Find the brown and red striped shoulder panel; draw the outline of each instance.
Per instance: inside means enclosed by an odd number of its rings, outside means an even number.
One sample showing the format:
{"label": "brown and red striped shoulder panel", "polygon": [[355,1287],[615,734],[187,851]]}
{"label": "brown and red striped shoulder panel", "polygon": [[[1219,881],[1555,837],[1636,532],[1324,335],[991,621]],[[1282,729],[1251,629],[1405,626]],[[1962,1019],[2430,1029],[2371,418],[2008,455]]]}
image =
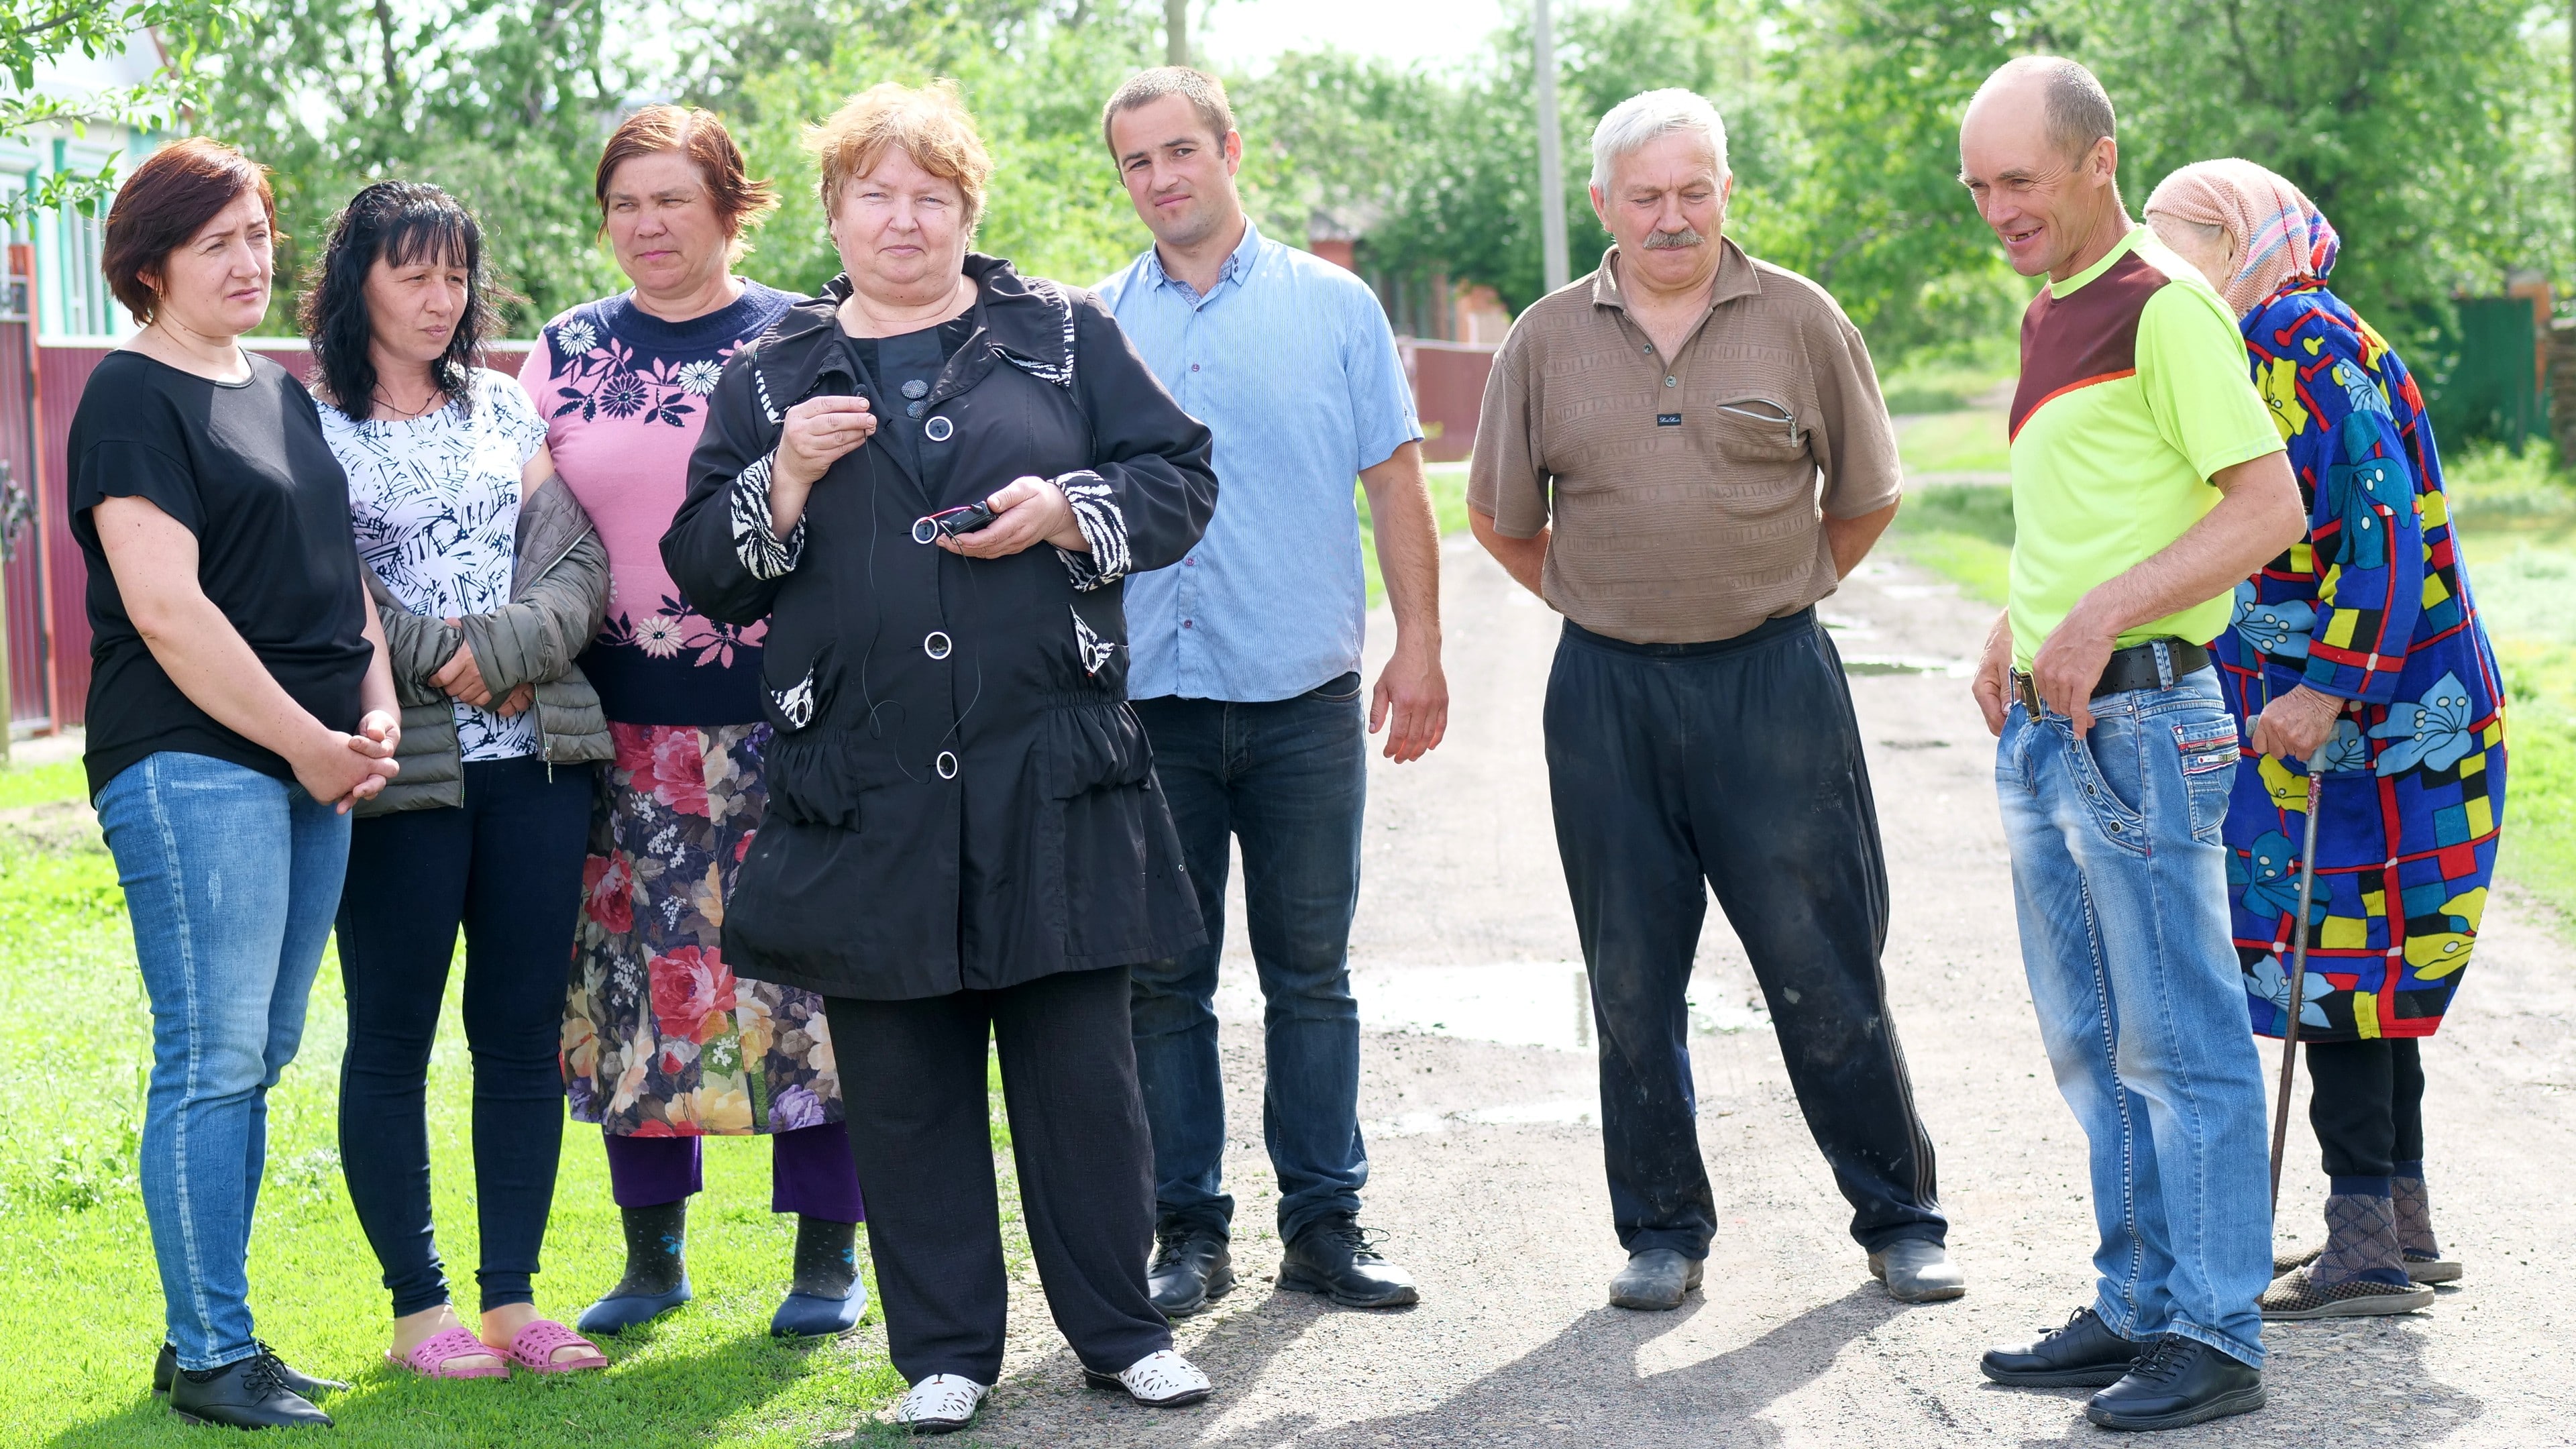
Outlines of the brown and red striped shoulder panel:
{"label": "brown and red striped shoulder panel", "polygon": [[2045,289],[2033,300],[2024,317],[2021,336],[2022,371],[2010,412],[2010,436],[2016,437],[2030,416],[2052,399],[2080,388],[2135,375],[2138,326],[2148,300],[2170,280],[2165,273],[2132,250],[2070,297],[2061,300]]}

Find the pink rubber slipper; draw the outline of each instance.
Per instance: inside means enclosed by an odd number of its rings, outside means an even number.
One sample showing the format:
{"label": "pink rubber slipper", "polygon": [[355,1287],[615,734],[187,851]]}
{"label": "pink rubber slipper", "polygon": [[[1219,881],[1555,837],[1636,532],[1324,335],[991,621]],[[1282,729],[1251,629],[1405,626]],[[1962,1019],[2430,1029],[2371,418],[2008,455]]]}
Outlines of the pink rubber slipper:
{"label": "pink rubber slipper", "polygon": [[[609,1362],[594,1343],[554,1320],[536,1319],[524,1326],[501,1352],[513,1363],[529,1371],[544,1374],[566,1373],[606,1368]],[[576,1345],[590,1352],[570,1360],[555,1361],[552,1356],[559,1348]]]}
{"label": "pink rubber slipper", "polygon": [[424,1377],[446,1379],[506,1378],[510,1371],[505,1361],[486,1367],[449,1368],[454,1360],[472,1356],[505,1357],[503,1353],[488,1346],[462,1327],[453,1327],[424,1340],[404,1358],[387,1349],[385,1356],[389,1364]]}

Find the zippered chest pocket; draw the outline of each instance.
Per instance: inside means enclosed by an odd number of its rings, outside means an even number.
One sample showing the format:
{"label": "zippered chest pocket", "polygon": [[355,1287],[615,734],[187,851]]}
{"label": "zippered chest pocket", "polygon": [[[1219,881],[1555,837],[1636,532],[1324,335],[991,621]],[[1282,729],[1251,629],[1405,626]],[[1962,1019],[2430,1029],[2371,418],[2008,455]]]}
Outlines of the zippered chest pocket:
{"label": "zippered chest pocket", "polygon": [[1806,437],[1792,408],[1775,398],[1754,395],[1727,399],[1713,405],[1710,435],[1724,455],[1745,461],[1778,462],[1803,454]]}

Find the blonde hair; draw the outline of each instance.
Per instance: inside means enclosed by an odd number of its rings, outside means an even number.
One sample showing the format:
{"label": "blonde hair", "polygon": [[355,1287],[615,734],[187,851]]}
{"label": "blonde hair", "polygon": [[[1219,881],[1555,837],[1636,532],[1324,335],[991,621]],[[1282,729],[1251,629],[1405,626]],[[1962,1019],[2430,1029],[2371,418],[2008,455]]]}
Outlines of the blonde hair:
{"label": "blonde hair", "polygon": [[890,148],[900,147],[922,169],[957,185],[963,198],[965,228],[970,234],[980,215],[993,163],[953,80],[940,79],[918,88],[885,81],[853,96],[822,122],[805,127],[803,141],[818,163],[818,192],[827,216],[835,212],[843,185],[873,169]]}

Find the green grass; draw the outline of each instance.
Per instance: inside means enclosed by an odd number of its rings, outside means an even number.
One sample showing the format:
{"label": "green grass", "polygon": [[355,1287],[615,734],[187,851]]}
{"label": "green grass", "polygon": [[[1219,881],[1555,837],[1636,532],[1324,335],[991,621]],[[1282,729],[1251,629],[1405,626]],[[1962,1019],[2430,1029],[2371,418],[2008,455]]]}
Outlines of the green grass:
{"label": "green grass", "polygon": [[0,771],[0,810],[86,797],[86,785],[83,764],[76,759],[35,766],[11,767]]}
{"label": "green grass", "polygon": [[2008,441],[2003,413],[1987,409],[1967,409],[1926,416],[1904,425],[1899,437],[1900,459],[1908,476],[1930,473],[1965,472],[2004,474],[2010,470]]}
{"label": "green grass", "polygon": [[1972,597],[1999,605],[2004,602],[2013,529],[2010,490],[2002,487],[1973,485],[1934,485],[1908,489],[1891,529],[1891,543],[1909,558],[1956,581]]}
{"label": "green grass", "polygon": [[1897,415],[1945,413],[1964,409],[2017,372],[2017,347],[2008,335],[1962,353],[1928,352],[1905,358],[1879,377],[1881,392],[1889,413]]}
{"label": "green grass", "polygon": [[[1468,463],[1460,462],[1427,464],[1426,477],[1439,534],[1444,538],[1467,527],[1466,495]],[[1373,521],[1364,487],[1356,488],[1367,591],[1367,606],[1373,609],[1383,603],[1384,587],[1374,539]]]}
{"label": "green grass", "polygon": [[[388,1313],[375,1261],[351,1214],[335,1151],[336,1069],[345,1033],[337,964],[326,958],[300,1055],[271,1096],[271,1148],[252,1246],[251,1279],[260,1332],[299,1366],[356,1383],[327,1404],[340,1423],[331,1443],[354,1446],[798,1446],[860,1427],[857,1443],[896,1442],[871,1416],[904,1387],[885,1359],[879,1314],[854,1338],[807,1347],[770,1339],[766,1323],[787,1278],[793,1223],[769,1214],[766,1144],[721,1138],[706,1147],[707,1188],[692,1212],[690,1257],[697,1302],[649,1329],[606,1344],[613,1366],[602,1375],[442,1384],[415,1379],[382,1364]],[[148,1369],[161,1335],[162,1302],[134,1175],[150,1031],[113,864],[101,848],[40,851],[17,831],[0,831],[0,1049],[21,1084],[0,1124],[0,1247],[0,1415],[25,1443],[73,1449],[201,1444],[148,1395]],[[565,1320],[618,1276],[623,1248],[593,1128],[569,1122],[538,1303]],[[450,1275],[470,1310],[475,1249],[468,1071],[453,982],[429,1089],[436,1219]],[[18,806],[79,795],[78,765],[0,772],[0,800]],[[1027,1250],[1013,1231],[1014,1272]]]}
{"label": "green grass", "polygon": [[2514,451],[2490,445],[2460,452],[2446,463],[2446,489],[2458,517],[2458,532],[2473,594],[2504,669],[2508,704],[2509,777],[2499,871],[2555,904],[2570,932],[2576,932],[2576,479],[2555,466],[2545,445]]}
{"label": "green grass", "polygon": [[[2499,871],[2555,907],[2568,931],[2576,934],[2576,484],[2538,445],[2517,453],[2492,446],[2463,450],[2446,464],[2446,487],[2475,599],[2504,671],[2509,713],[2509,783]],[[1889,535],[1892,549],[1950,578],[1971,596],[1998,605],[2004,600],[2013,527],[2007,488],[1935,484],[1910,490]]]}

